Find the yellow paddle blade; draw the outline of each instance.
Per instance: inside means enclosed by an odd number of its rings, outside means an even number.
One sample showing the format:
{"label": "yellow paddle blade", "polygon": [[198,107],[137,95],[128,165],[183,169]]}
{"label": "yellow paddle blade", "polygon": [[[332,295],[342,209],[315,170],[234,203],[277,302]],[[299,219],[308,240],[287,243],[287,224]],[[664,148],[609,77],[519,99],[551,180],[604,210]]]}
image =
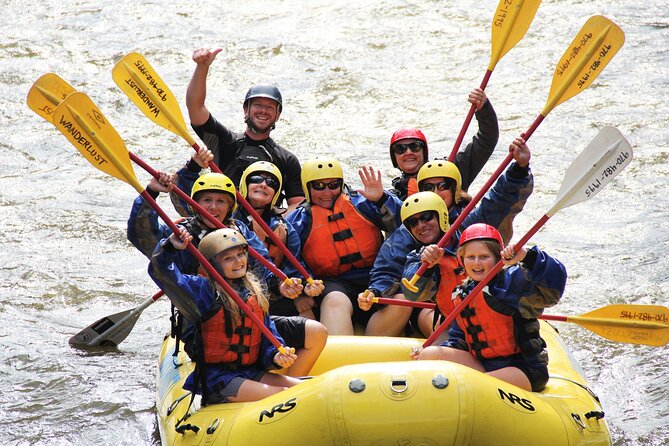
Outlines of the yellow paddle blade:
{"label": "yellow paddle blade", "polygon": [[126,55],[113,67],[112,76],[114,81],[119,87],[146,116],[159,125],[183,138],[192,146],[195,142],[188,132],[177,99],[150,64],[141,54],[134,52]]}
{"label": "yellow paddle blade", "polygon": [[542,0],[500,0],[499,4],[492,21],[492,46],[490,62],[488,68],[489,71],[493,71],[498,61],[512,48],[519,42],[526,33]]}
{"label": "yellow paddle blade", "polygon": [[607,339],[619,342],[657,346],[666,345],[669,340],[669,309],[663,306],[643,305],[611,305],[590,312],[580,316],[568,316],[567,321],[576,323]]}
{"label": "yellow paddle blade", "polygon": [[51,122],[51,117],[54,110],[67,96],[76,91],[73,87],[57,75],[53,73],[46,73],[36,80],[29,90],[27,98],[27,104],[29,108],[46,120]]}
{"label": "yellow paddle blade", "polygon": [[592,83],[624,44],[624,33],[617,25],[604,16],[593,16],[585,23],[560,60],[555,70],[548,99],[541,115],[546,116],[556,106],[584,90]]}
{"label": "yellow paddle blade", "polygon": [[52,116],[52,122],[65,136],[70,142],[93,166],[106,173],[130,184],[140,193],[143,188],[137,179],[131,166],[129,154],[122,139],[100,111],[86,94],[79,92],[75,92],[66,97],[55,109]]}

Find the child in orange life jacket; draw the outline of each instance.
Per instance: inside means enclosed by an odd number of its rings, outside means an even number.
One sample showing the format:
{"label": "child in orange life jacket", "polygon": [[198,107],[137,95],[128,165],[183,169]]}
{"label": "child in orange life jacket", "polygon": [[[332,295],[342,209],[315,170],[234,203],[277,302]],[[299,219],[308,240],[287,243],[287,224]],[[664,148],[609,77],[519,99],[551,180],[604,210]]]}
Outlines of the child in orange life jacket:
{"label": "child in orange life jacket", "polygon": [[[469,92],[468,101],[476,107],[475,115],[479,125],[479,130],[470,143],[456,154],[454,162],[462,174],[462,189],[466,191],[490,157],[498,141],[499,131],[496,114],[484,91],[478,87]],[[393,188],[390,192],[396,195],[402,200],[419,191],[416,176],[419,170],[428,160],[428,146],[427,139],[422,131],[416,128],[404,127],[397,130],[392,136],[390,142],[390,156],[393,166],[399,169],[403,175],[392,180]]]}
{"label": "child in orange life jacket", "polygon": [[[159,286],[179,287],[191,297],[200,315],[196,323],[195,341],[201,344],[196,350],[196,370],[186,380],[184,388],[202,394],[204,403],[257,401],[301,382],[295,378],[266,372],[273,368],[289,367],[296,359],[293,348],[286,348],[287,354],[280,353],[254,323],[216,281],[207,277],[182,274],[175,262],[177,250],[183,250],[192,239],[187,230],[183,229],[179,235],[172,234],[158,244],[152,257],[149,272]],[[284,343],[268,314],[269,302],[259,282],[247,269],[247,243],[242,234],[230,227],[208,233],[200,242],[199,249],[202,254],[238,294],[280,342]]]}
{"label": "child in orange life jacket", "polygon": [[[430,281],[430,287],[421,283],[422,292],[418,295],[410,295],[406,297],[412,300],[425,301],[429,300],[436,301],[441,314],[449,314],[453,307],[450,297],[453,289],[465,280],[464,270],[460,266],[454,253],[447,248],[443,249],[438,248],[436,244],[449,229],[448,210],[442,198],[433,192],[426,192],[415,193],[406,199],[402,206],[401,213],[403,224],[413,239],[416,249],[410,256],[417,252],[422,252],[421,259],[430,258],[430,266],[425,275]],[[405,327],[412,312],[412,307],[389,305],[378,310],[372,317],[371,323],[373,319],[381,316],[395,324],[395,336]],[[436,316],[439,312],[428,309],[422,309],[417,311],[415,324],[424,336],[428,336],[433,332]],[[372,304],[373,292],[367,290],[359,295],[358,300],[360,308],[366,311]],[[394,299],[405,299],[404,294],[396,294]],[[440,252],[437,257],[436,251]]]}
{"label": "child in orange life jacket", "polygon": [[[301,245],[299,237],[292,225],[285,220],[282,215],[285,210],[281,210],[275,207],[278,200],[282,182],[282,174],[274,164],[264,161],[259,161],[252,164],[244,170],[240,181],[240,193],[254,209],[267,225],[272,229],[274,234],[302,265],[306,271],[310,270],[301,258]],[[300,315],[311,319],[315,319],[312,309],[315,304],[314,297],[320,295],[323,290],[322,280],[315,280],[313,284],[307,283],[304,288],[304,294],[292,299],[274,293],[270,294],[270,313],[275,316],[293,316]],[[300,273],[258,223],[244,207],[238,206],[234,215],[235,219],[244,223],[262,240],[268,251],[273,262],[289,277],[299,277]]]}
{"label": "child in orange life jacket", "polygon": [[[245,224],[233,218],[233,210],[237,207],[236,190],[231,180],[222,174],[212,173],[196,176],[187,165],[177,173],[177,180],[180,188],[206,209],[223,224],[239,230],[245,238],[248,244],[267,259],[271,260],[264,244]],[[292,376],[302,376],[307,375],[326,344],[327,332],[323,324],[300,317],[272,316],[272,320],[284,339],[299,352],[299,358],[286,372]],[[144,254],[150,258],[158,241],[171,235],[171,230],[164,224],[160,222],[156,213],[140,195],[134,202],[128,224],[128,239]],[[196,247],[204,236],[217,227],[197,213],[193,214],[193,209],[184,201],[177,197],[173,202],[179,213],[188,216],[180,222],[194,236],[193,243]],[[301,283],[288,286],[282,282],[267,268],[252,258],[249,263],[250,267],[263,284],[271,291],[291,298],[299,296],[303,289]],[[191,321],[192,315],[190,299],[182,297],[183,293],[178,288],[165,291],[182,316]],[[199,264],[189,251],[179,251],[176,262],[183,274],[197,274]],[[156,199],[159,192],[169,192],[172,186],[170,175],[162,173],[159,180],[152,178],[146,190]],[[206,166],[214,156],[205,147],[193,155],[190,164],[198,165],[198,173],[202,166]],[[182,323],[183,330],[172,330],[182,335],[188,353],[190,330],[187,323]]]}
{"label": "child in orange life jacket", "polygon": [[353,334],[352,317],[368,318],[358,307],[356,297],[368,286],[369,272],[383,240],[383,232],[394,226],[401,204],[397,197],[384,191],[380,173],[371,168],[363,167],[359,172],[364,188],[357,193],[345,188],[341,164],[335,158],[317,158],[304,162],[302,168],[302,182],[307,200],[286,218],[292,224],[300,237],[303,258],[315,276],[324,280],[325,288],[320,306],[320,320],[331,334]]}
{"label": "child in orange life jacket", "polygon": [[[542,391],[548,380],[548,358],[544,340],[540,337],[538,317],[543,313],[543,309],[557,304],[563,293],[567,278],[566,267],[536,247],[530,249],[522,248],[515,254],[512,245],[502,249],[502,237],[494,227],[480,223],[469,226],[462,234],[457,255],[464,266],[468,279],[453,292],[453,302],[456,307],[494,267],[501,259],[506,265],[470,303],[458,315],[449,330],[449,339],[440,346],[431,346],[413,353],[414,359],[440,359],[460,363],[527,390]],[[426,255],[426,260],[435,258]]]}

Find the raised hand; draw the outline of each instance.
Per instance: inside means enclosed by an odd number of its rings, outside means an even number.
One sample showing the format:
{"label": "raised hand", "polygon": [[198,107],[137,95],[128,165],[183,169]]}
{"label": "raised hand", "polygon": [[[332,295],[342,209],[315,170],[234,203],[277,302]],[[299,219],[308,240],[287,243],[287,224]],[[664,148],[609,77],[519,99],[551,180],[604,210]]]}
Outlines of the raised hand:
{"label": "raised hand", "polygon": [[374,202],[380,200],[384,193],[381,177],[381,172],[376,170],[371,166],[363,166],[358,172],[364,188],[364,190],[359,190],[360,194],[367,199]]}
{"label": "raised hand", "polygon": [[194,51],[192,57],[193,60],[196,64],[201,65],[209,66],[215,59],[218,53],[222,52],[222,48],[217,48],[213,50],[206,48],[199,48]]}
{"label": "raised hand", "polygon": [[471,104],[475,106],[477,110],[480,110],[485,104],[487,100],[487,96],[483,90],[479,88],[475,88],[469,93],[468,100]]}
{"label": "raised hand", "polygon": [[528,167],[531,156],[530,150],[525,141],[522,137],[516,137],[514,141],[510,144],[509,149],[509,153],[511,153],[515,161],[522,167]]}

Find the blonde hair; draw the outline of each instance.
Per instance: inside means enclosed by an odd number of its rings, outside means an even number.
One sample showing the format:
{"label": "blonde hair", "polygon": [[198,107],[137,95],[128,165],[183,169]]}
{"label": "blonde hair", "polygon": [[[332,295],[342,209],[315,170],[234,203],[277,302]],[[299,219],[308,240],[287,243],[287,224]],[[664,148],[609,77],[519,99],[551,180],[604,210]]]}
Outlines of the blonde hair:
{"label": "blonde hair", "polygon": [[[267,315],[269,310],[269,300],[267,296],[267,290],[252,272],[247,272],[241,280],[245,289],[249,291],[250,294],[255,296],[262,310],[264,315]],[[219,284],[214,281],[214,286],[219,292],[221,296],[224,308],[228,311],[231,317],[234,327],[237,327],[241,323],[242,315],[242,311],[235,301]]]}

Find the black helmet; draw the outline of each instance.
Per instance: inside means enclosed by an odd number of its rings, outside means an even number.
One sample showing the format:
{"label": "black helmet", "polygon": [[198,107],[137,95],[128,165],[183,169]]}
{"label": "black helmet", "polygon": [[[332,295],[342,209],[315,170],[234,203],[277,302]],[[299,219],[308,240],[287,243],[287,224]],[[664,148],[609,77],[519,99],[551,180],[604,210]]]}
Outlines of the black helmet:
{"label": "black helmet", "polygon": [[259,83],[261,84],[256,84],[251,87],[246,94],[243,105],[246,106],[249,100],[253,98],[261,97],[268,98],[275,100],[278,104],[278,111],[281,112],[282,110],[282,96],[278,88],[272,84],[266,83]]}

